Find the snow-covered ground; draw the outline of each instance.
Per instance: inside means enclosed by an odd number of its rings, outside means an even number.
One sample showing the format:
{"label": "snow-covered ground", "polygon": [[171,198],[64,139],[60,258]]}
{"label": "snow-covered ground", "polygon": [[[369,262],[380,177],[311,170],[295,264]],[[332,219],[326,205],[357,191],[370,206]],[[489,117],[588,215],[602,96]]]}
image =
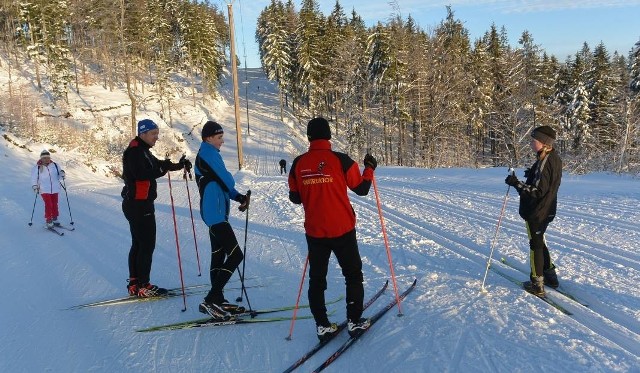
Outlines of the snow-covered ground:
{"label": "snow-covered ground", "polygon": [[[565,174],[560,191],[558,217],[549,228],[547,238],[563,287],[590,306],[585,307],[552,292],[550,296],[574,314],[565,315],[491,271],[486,279],[487,294],[480,291],[489,253],[507,187],[503,182],[507,169],[417,169],[381,166],[375,173],[397,279],[401,291],[416,277],[419,285],[402,304],[403,318],[393,309],[329,368],[328,372],[640,372],[640,223],[640,180],[606,173],[581,176]],[[0,372],[282,372],[316,342],[313,320],[297,320],[291,341],[285,340],[291,323],[283,322],[146,333],[138,333],[135,329],[203,317],[196,309],[204,294],[189,295],[185,313],[181,296],[161,301],[76,310],[66,309],[74,305],[126,295],[127,258],[130,242],[128,226],[121,212],[121,181],[91,172],[79,159],[83,155],[61,150],[52,156],[67,172],[68,197],[75,230],[59,237],[42,228],[43,202],[37,198],[33,226],[28,226],[35,197],[30,188],[29,172],[44,144],[28,144],[27,150],[2,139],[0,150],[0,277],[3,288],[0,309]],[[230,220],[243,247],[246,234],[247,274],[248,295],[254,309],[294,304],[306,254],[301,207],[289,203],[286,177],[279,174],[277,162],[282,157],[289,161],[306,147],[304,127],[291,120],[277,121],[277,98],[273,86],[252,70],[250,98],[250,136],[247,132],[243,101],[243,134],[246,168],[238,172],[233,109],[223,102],[208,112],[226,127],[223,157],[235,175],[239,191],[252,190],[248,229],[245,233],[245,215],[234,209]],[[171,177],[185,285],[208,283],[209,245],[204,224],[199,218],[197,188],[189,181],[201,268],[205,274],[199,277],[185,182],[177,171]],[[373,189],[368,197],[350,196],[359,221],[357,227],[364,268],[366,294],[372,294],[391,276]],[[165,287],[180,287],[168,178],[160,179],[156,211],[158,230],[151,281]],[[528,245],[524,225],[517,213],[517,198],[511,190],[493,258],[504,258],[528,273]],[[200,121],[204,111],[184,105],[175,130],[162,127],[161,137],[174,135]],[[336,262],[332,258],[327,299],[344,294],[344,282]],[[318,366],[347,336],[343,333],[298,370],[307,372]],[[187,135],[183,150],[192,158],[197,151],[199,140]],[[329,306],[334,322],[344,320],[344,303]],[[392,286],[368,311],[373,312],[394,297]],[[71,223],[66,197],[61,195],[60,209],[63,222]],[[236,276],[227,286],[227,299],[235,299],[239,292]],[[495,262],[505,272],[523,280],[529,276]],[[306,302],[306,283],[302,299]],[[308,315],[306,308],[297,314]]]}

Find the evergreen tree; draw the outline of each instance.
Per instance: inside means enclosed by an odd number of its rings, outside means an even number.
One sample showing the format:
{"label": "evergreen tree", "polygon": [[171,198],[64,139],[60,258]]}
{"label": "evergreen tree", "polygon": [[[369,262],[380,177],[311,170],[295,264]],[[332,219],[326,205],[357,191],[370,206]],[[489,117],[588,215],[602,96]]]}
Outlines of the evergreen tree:
{"label": "evergreen tree", "polygon": [[629,86],[632,91],[636,94],[640,94],[640,39],[634,46],[629,53],[629,69],[630,79]]}
{"label": "evergreen tree", "polygon": [[69,16],[67,0],[36,0],[20,3],[20,16],[26,27],[20,29],[24,40],[28,41],[28,51],[34,61],[38,78],[38,88],[42,87],[39,78],[39,67],[44,63],[50,80],[52,96],[57,99],[67,99],[68,86],[72,76],[70,72],[71,62],[67,29]]}
{"label": "evergreen tree", "polygon": [[514,52],[512,59],[510,86],[511,114],[510,121],[514,124],[508,132],[509,138],[507,143],[513,145],[511,156],[515,164],[518,164],[521,156],[530,154],[528,141],[521,139],[527,139],[532,128],[544,124],[552,124],[551,116],[546,114],[548,110],[543,99],[544,80],[542,76],[542,62],[540,48],[534,43],[533,38],[528,31],[524,31],[519,40],[519,46]]}
{"label": "evergreen tree", "polygon": [[488,46],[484,39],[477,39],[471,53],[471,61],[472,83],[469,96],[470,106],[470,116],[469,121],[472,126],[475,146],[474,150],[476,154],[476,162],[487,155],[486,142],[488,135],[489,128],[487,124],[487,119],[491,116],[492,104],[491,93],[493,89],[491,76],[489,68],[490,58],[488,52]]}
{"label": "evergreen tree", "polygon": [[277,82],[279,89],[280,113],[281,121],[283,118],[283,94],[289,86],[288,81],[292,54],[290,50],[290,45],[289,40],[290,36],[287,30],[287,15],[283,2],[272,0],[271,4],[261,13],[258,21],[260,26],[256,32],[259,33],[259,42],[262,65],[269,79]]}
{"label": "evergreen tree", "polygon": [[[388,30],[379,22],[375,27],[374,31],[370,34],[367,43],[368,69],[368,78],[372,85],[372,101],[369,105],[374,105],[380,109],[383,128],[381,136],[375,138],[379,141],[382,140],[384,151],[382,161],[389,163],[391,162],[390,146],[388,136],[388,104],[386,101],[389,96],[390,86],[393,81],[393,75],[391,71],[391,66],[393,62],[391,43],[391,38]],[[371,146],[376,147],[381,146],[372,141]]]}
{"label": "evergreen tree", "polygon": [[464,27],[462,21],[456,19],[451,7],[447,7],[447,17],[435,28],[430,42],[422,42],[427,58],[422,70],[426,75],[426,83],[419,97],[425,101],[424,130],[422,137],[426,149],[432,156],[428,163],[434,166],[457,165],[470,162],[474,159],[473,152],[470,118],[470,113],[473,109],[469,99],[469,93],[473,85],[470,72],[471,62],[469,33]]}
{"label": "evergreen tree", "polygon": [[368,34],[363,19],[353,10],[350,18],[345,28],[345,40],[339,52],[339,60],[333,65],[337,76],[343,79],[337,84],[343,87],[339,97],[341,108],[344,113],[350,154],[358,154],[364,149],[370,149],[369,133],[371,129],[368,111],[369,92],[370,88],[367,79],[367,60],[366,51]]}
{"label": "evergreen tree", "polygon": [[324,88],[325,98],[326,112],[331,114],[335,119],[336,134],[339,134],[340,127],[337,114],[340,109],[340,96],[344,95],[344,86],[345,68],[335,68],[342,65],[342,57],[343,47],[346,40],[346,33],[347,19],[343,9],[338,0],[336,2],[332,11],[327,18],[325,32],[322,39],[321,65],[324,69],[320,75],[324,78],[322,84]]}
{"label": "evergreen tree", "polygon": [[594,131],[595,140],[599,146],[603,146],[610,150],[613,148],[617,141],[615,135],[618,131],[614,128],[616,126],[613,106],[614,102],[614,84],[615,79],[612,73],[612,69],[609,55],[604,45],[601,42],[594,50],[592,60],[592,68],[589,72],[588,77],[588,83],[587,87],[589,91],[590,103],[590,124]]}
{"label": "evergreen tree", "polygon": [[512,113],[511,97],[510,93],[512,80],[517,80],[513,75],[509,75],[510,67],[510,49],[507,41],[506,32],[503,28],[499,33],[496,26],[492,25],[489,31],[485,34],[484,38],[487,46],[488,64],[491,82],[491,106],[487,120],[488,132],[490,144],[490,152],[494,165],[499,165],[510,159],[506,140],[512,130]]}
{"label": "evergreen tree", "polygon": [[177,38],[182,41],[182,50],[179,55],[186,65],[201,73],[205,84],[210,91],[214,91],[216,85],[219,81],[225,65],[224,49],[228,39],[228,34],[223,15],[215,6],[184,1],[181,6],[177,21],[180,28]]}
{"label": "evergreen tree", "polygon": [[320,13],[318,3],[314,0],[303,0],[299,15],[298,29],[296,30],[297,42],[297,48],[296,53],[300,68],[298,77],[300,84],[301,92],[313,116],[318,115],[320,110],[321,98],[324,97],[324,88],[321,84],[326,67],[322,65],[324,59],[322,55],[322,38],[325,32],[325,21],[323,15]]}

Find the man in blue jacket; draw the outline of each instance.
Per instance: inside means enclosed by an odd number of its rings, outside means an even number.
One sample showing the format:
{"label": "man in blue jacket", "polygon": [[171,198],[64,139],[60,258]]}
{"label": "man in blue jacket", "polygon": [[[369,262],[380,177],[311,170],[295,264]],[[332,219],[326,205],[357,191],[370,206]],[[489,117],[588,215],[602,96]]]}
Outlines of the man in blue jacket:
{"label": "man in blue jacket", "polygon": [[245,212],[249,205],[249,198],[236,190],[233,177],[226,167],[220,154],[220,147],[224,143],[223,136],[224,132],[220,124],[213,121],[207,121],[204,126],[202,132],[202,142],[196,158],[194,170],[200,195],[200,211],[202,219],[209,228],[209,234],[211,245],[211,258],[210,269],[211,289],[199,307],[200,312],[208,314],[216,319],[228,319],[234,313],[243,312],[244,308],[230,303],[224,299],[223,290],[233,273],[244,258],[232,228],[228,221],[231,199],[240,203],[239,210]]}

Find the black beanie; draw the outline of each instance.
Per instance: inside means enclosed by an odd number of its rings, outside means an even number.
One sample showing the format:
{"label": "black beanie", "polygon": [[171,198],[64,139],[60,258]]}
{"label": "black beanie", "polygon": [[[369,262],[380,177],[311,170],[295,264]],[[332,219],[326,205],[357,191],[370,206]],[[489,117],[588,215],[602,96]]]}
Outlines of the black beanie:
{"label": "black beanie", "polygon": [[531,136],[535,139],[548,146],[552,146],[556,138],[556,133],[550,126],[541,126],[536,128],[532,131]]}
{"label": "black beanie", "polygon": [[320,139],[331,140],[331,133],[328,121],[322,117],[318,117],[313,119],[308,122],[307,131],[307,136],[309,141]]}
{"label": "black beanie", "polygon": [[201,136],[203,140],[208,137],[213,136],[220,134],[224,132],[221,126],[221,125],[216,122],[212,121],[207,121],[203,127]]}

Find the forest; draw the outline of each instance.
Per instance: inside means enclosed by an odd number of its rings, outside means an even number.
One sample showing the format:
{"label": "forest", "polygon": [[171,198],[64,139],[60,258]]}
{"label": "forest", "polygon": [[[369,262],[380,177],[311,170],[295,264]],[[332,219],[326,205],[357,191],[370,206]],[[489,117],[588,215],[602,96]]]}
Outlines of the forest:
{"label": "forest", "polygon": [[[390,3],[390,17],[368,28],[355,9],[348,16],[338,0],[329,15],[321,14],[317,0],[302,0],[298,9],[293,1],[273,0],[258,16],[256,35],[263,72],[280,87],[280,116],[286,109],[304,123],[313,115],[329,118],[335,137],[343,140],[347,151],[357,156],[374,148],[382,164],[425,168],[446,167],[520,166],[530,162],[529,133],[537,125],[550,125],[558,132],[557,147],[569,172],[607,171],[640,173],[640,40],[626,52],[609,51],[603,43],[592,47],[585,43],[563,61],[539,48],[530,32],[523,31],[516,45],[509,45],[507,30],[495,24],[481,37],[473,41],[452,7],[447,7],[447,17],[435,25],[419,25],[410,17],[394,16],[395,2]],[[161,104],[160,116],[171,127],[175,92],[192,97],[193,104],[207,105],[206,100],[217,96],[221,77],[229,72],[229,29],[226,13],[208,1],[178,0],[0,0],[0,68],[9,80],[1,94],[4,105],[0,109],[0,126],[27,139],[53,135],[40,130],[43,121],[56,124],[56,133],[74,137],[72,118],[51,118],[33,109],[44,99],[63,113],[69,92],[81,93],[84,87],[99,84],[107,91],[124,90],[129,98],[130,114],[114,123],[122,128],[123,139],[133,131],[137,112],[150,98]],[[16,76],[29,76],[30,87],[14,83]],[[121,152],[116,146],[101,146],[103,154]]]}

